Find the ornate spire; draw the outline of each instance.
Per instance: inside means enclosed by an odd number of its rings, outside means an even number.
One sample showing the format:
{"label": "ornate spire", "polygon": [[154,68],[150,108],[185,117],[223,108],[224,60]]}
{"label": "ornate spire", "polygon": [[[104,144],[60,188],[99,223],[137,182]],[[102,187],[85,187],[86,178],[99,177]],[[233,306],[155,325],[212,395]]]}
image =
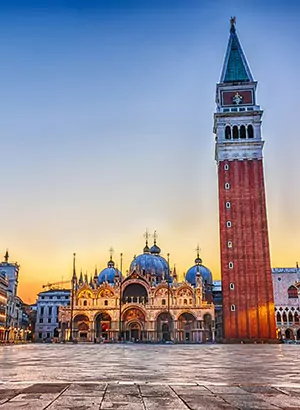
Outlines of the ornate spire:
{"label": "ornate spire", "polygon": [[112,246],[111,246],[109,250],[110,258],[109,263],[108,261],[108,266],[109,268],[113,268],[114,267],[114,263],[112,258],[113,256],[114,250]]}
{"label": "ornate spire", "polygon": [[254,80],[252,75],[244,53],[243,51],[236,32],[236,18],[231,16],[230,23],[230,35],[221,76],[220,83],[243,82],[253,82]]}
{"label": "ornate spire", "polygon": [[97,267],[97,265],[95,265],[94,278],[94,280],[98,278]]}
{"label": "ornate spire", "polygon": [[81,270],[79,280],[79,284],[82,284],[83,282],[83,277],[82,268]]}
{"label": "ornate spire", "polygon": [[147,228],[144,234],[145,242],[145,246],[143,250],[144,253],[149,253],[150,251],[150,249],[148,245],[149,233]]}
{"label": "ornate spire", "polygon": [[236,17],[234,16],[230,18],[230,27],[231,25],[230,29],[230,33],[235,33],[236,31],[235,27],[236,21]]}
{"label": "ornate spire", "polygon": [[8,263],[9,257],[8,249],[6,249],[6,252],[4,256],[4,260],[7,264]]}
{"label": "ornate spire", "polygon": [[198,244],[196,249],[195,249],[197,253],[197,256],[195,260],[195,264],[199,265],[202,264],[202,259],[200,257],[200,249],[199,244]]}

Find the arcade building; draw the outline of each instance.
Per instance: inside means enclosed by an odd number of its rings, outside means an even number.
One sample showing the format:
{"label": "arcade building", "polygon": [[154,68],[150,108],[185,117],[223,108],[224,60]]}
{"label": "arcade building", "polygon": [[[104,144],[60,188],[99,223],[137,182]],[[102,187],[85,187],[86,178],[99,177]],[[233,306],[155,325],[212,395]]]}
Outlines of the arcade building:
{"label": "arcade building", "polygon": [[168,261],[161,255],[161,251],[155,240],[153,246],[149,247],[147,238],[143,253],[133,258],[126,276],[116,267],[111,255],[106,268],[88,280],[87,275],[80,274],[79,279],[75,272],[75,255],[74,260],[73,287],[71,305],[60,308],[59,317],[60,340],[69,340],[97,342],[108,341],[199,343],[213,342],[215,338],[215,311],[212,299],[212,289],[213,285],[211,271],[203,265],[198,250],[195,264],[187,271],[184,281],[179,282],[175,268],[171,271]]}

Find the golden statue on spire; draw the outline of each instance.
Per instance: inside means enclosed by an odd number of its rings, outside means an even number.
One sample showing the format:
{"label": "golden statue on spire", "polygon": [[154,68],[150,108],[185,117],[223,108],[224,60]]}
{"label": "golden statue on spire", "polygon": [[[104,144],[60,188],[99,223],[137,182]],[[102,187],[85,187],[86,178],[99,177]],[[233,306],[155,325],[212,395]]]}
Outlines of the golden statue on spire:
{"label": "golden statue on spire", "polygon": [[231,26],[235,26],[236,22],[236,17],[234,16],[230,18],[230,22]]}

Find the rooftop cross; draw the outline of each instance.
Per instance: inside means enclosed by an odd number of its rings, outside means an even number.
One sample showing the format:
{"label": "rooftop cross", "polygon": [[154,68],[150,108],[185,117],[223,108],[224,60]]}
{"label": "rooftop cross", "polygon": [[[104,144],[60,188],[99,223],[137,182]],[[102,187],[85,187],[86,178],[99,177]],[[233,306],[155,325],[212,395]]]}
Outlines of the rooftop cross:
{"label": "rooftop cross", "polygon": [[157,233],[155,229],[153,236],[154,240],[154,244],[156,244],[157,237]]}
{"label": "rooftop cross", "polygon": [[147,228],[144,234],[144,237],[146,241],[146,245],[148,243],[149,235],[150,237],[148,230]]}

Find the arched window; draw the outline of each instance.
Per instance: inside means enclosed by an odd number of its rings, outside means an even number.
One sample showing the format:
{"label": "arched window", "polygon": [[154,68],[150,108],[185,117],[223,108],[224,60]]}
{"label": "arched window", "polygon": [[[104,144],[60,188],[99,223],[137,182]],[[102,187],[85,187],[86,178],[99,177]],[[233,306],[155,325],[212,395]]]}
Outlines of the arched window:
{"label": "arched window", "polygon": [[277,322],[281,322],[281,317],[280,312],[277,312],[276,319]]}
{"label": "arched window", "polygon": [[287,316],[285,312],[284,312],[282,316],[282,319],[285,324],[287,321]]}
{"label": "arched window", "polygon": [[225,139],[231,139],[231,128],[228,124],[225,128]]}
{"label": "arched window", "polygon": [[299,317],[298,312],[295,312],[294,316],[294,320],[296,324],[299,324]]}
{"label": "arched window", "polygon": [[288,317],[288,319],[289,323],[293,323],[293,316],[291,312],[289,312]]}
{"label": "arched window", "polygon": [[238,137],[238,127],[235,125],[233,128],[233,139],[238,139],[239,135]]}
{"label": "arched window", "polygon": [[291,285],[288,289],[288,298],[296,298],[297,300],[298,296],[298,291],[296,287],[292,285],[292,287]]}
{"label": "arched window", "polygon": [[186,306],[187,302],[187,299],[184,299],[184,303]]}
{"label": "arched window", "polygon": [[87,306],[87,301],[85,299],[83,302],[83,306]]}
{"label": "arched window", "polygon": [[250,123],[250,125],[248,125],[247,130],[248,134],[248,138],[254,138],[254,132],[253,127]]}
{"label": "arched window", "polygon": [[104,303],[105,306],[109,305],[108,304],[108,300],[105,300]]}
{"label": "arched window", "polygon": [[241,125],[240,130],[240,138],[241,138],[245,139],[246,137],[246,127],[243,125]]}
{"label": "arched window", "polygon": [[164,299],[162,299],[162,305],[166,305],[166,300]]}

